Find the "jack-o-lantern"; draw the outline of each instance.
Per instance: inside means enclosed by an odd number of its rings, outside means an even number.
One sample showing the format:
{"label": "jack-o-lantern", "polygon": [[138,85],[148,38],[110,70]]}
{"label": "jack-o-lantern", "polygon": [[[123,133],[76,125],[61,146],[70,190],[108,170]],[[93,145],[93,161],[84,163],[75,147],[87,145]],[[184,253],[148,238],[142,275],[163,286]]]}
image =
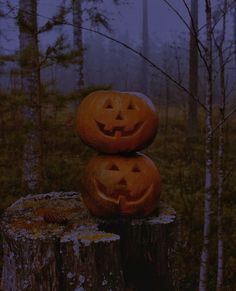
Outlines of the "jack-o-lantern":
{"label": "jack-o-lantern", "polygon": [[99,151],[107,153],[111,153],[130,152],[140,150],[144,148],[151,143],[155,136],[157,129],[157,117],[155,109],[151,101],[146,96],[139,93],[107,91],[96,91],[87,96],[80,104],[77,115],[77,130],[82,140],[87,144]]}
{"label": "jack-o-lantern", "polygon": [[83,199],[85,204],[92,214],[99,217],[126,216],[146,216],[155,210],[158,204],[160,195],[160,177],[158,169],[155,165],[149,158],[142,154],[136,154],[131,156],[121,156],[115,155],[107,156],[103,155],[92,158],[87,165],[85,169],[84,182],[84,188],[82,192]]}

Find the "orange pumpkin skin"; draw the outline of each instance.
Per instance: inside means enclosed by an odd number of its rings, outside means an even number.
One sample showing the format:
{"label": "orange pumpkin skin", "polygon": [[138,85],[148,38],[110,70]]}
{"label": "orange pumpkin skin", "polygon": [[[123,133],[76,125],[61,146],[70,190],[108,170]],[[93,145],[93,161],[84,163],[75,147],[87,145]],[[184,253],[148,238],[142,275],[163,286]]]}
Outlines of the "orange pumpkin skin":
{"label": "orange pumpkin skin", "polygon": [[142,154],[138,154],[131,156],[118,156],[114,155],[108,156],[103,155],[92,158],[87,165],[85,169],[84,182],[84,188],[82,192],[82,196],[85,204],[89,210],[94,216],[101,217],[128,216],[146,216],[155,210],[159,203],[160,191],[160,177],[158,169],[155,165],[149,158]]}
{"label": "orange pumpkin skin", "polygon": [[130,152],[140,150],[144,148],[152,142],[156,134],[158,121],[156,111],[151,101],[146,96],[139,93],[120,92],[110,91],[96,91],[84,98],[79,107],[77,114],[77,118],[76,122],[77,130],[83,142],[101,152],[108,153],[113,153]]}

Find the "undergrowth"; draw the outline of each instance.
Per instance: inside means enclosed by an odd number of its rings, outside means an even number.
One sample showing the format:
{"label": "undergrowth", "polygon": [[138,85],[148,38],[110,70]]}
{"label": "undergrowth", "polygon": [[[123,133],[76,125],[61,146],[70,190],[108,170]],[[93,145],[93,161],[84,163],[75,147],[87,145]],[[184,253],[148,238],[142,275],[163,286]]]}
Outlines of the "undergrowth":
{"label": "undergrowth", "polygon": [[[178,230],[176,240],[176,265],[178,277],[178,283],[180,290],[196,290],[199,274],[199,262],[203,233],[204,173],[204,125],[203,116],[201,120],[201,131],[193,143],[186,139],[186,125],[182,116],[178,112],[178,108],[174,108],[171,112],[167,129],[162,126],[162,114],[160,114],[160,124],[159,131],[153,144],[146,149],[145,153],[152,158],[160,170],[162,182],[162,199],[176,209],[178,217]],[[44,182],[42,186],[42,192],[61,191],[80,191],[83,178],[83,168],[88,159],[96,153],[82,143],[75,131],[74,120],[74,114],[63,105],[52,107],[45,105],[43,117],[43,138],[44,160],[45,167],[44,172]],[[22,150],[24,141],[20,107],[18,103],[14,106],[0,114],[0,195],[1,199],[0,208],[0,213],[17,199],[28,193],[22,188],[21,179]],[[235,167],[236,141],[236,119],[234,118],[227,123],[226,130],[226,175],[224,197],[224,248],[225,254],[224,263],[225,267],[224,274],[224,285],[233,288],[236,283],[236,256],[235,252],[236,230],[235,226],[236,216],[236,174]],[[213,219],[210,256],[210,273],[209,290],[215,290],[217,261],[216,212],[216,192],[213,203]],[[216,135],[214,151],[215,158],[217,153],[217,135]],[[216,173],[215,169],[215,185],[217,185]]]}

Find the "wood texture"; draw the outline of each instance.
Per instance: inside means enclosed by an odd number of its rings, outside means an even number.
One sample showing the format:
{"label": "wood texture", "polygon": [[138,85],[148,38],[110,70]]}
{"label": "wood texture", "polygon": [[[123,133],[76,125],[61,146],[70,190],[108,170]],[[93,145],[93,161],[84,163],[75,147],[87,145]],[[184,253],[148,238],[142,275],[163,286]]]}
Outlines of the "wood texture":
{"label": "wood texture", "polygon": [[120,235],[121,241],[121,248],[122,268],[123,268],[126,285],[130,290],[141,291],[155,291],[174,290],[173,273],[173,267],[171,264],[174,258],[175,223],[176,215],[173,209],[164,204],[160,204],[157,215],[149,218],[141,219],[129,219],[109,221],[103,221],[102,228],[103,229]]}
{"label": "wood texture", "polygon": [[79,194],[70,192],[71,193],[52,193],[26,197],[19,200],[6,210],[3,216],[2,222],[4,258],[2,287],[4,291],[39,290],[64,290],[90,291],[121,290],[173,290],[170,264],[173,253],[173,239],[175,220],[175,212],[165,205],[160,205],[158,215],[143,219],[128,219],[102,220],[91,217],[83,205]]}

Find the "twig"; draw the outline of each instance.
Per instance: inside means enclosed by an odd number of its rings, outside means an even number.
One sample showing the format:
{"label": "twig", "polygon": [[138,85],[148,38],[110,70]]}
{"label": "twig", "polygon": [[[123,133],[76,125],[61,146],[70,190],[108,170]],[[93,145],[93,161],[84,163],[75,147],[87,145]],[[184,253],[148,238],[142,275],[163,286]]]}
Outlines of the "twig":
{"label": "twig", "polygon": [[224,123],[225,123],[225,121],[231,117],[236,111],[236,107],[232,109],[224,118],[224,119],[215,126],[211,133],[212,136],[218,128]]}

